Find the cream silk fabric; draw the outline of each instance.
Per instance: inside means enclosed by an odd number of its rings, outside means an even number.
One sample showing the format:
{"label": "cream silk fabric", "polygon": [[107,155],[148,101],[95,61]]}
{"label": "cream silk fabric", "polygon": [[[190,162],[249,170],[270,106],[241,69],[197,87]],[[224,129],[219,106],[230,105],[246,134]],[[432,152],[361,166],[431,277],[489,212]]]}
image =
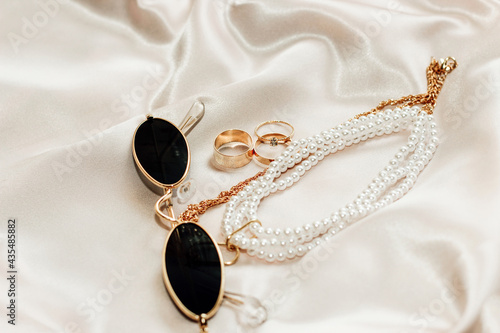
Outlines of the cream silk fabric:
{"label": "cream silk fabric", "polygon": [[[295,139],[317,134],[377,105],[380,101],[426,91],[425,70],[432,57],[455,56],[460,66],[448,77],[434,113],[442,141],[436,154],[411,191],[399,201],[365,218],[333,238],[328,245],[292,262],[269,264],[243,254],[237,265],[226,268],[226,290],[259,298],[269,310],[269,319],[255,329],[241,323],[240,312],[224,304],[209,324],[210,332],[500,332],[499,122],[500,118],[500,4],[494,0],[354,1],[299,0],[211,1],[90,1],[2,1],[0,5],[0,135],[1,141],[0,332],[198,332],[198,326],[178,312],[165,290],[161,274],[161,254],[167,232],[153,214],[157,196],[139,179],[130,149],[134,131],[148,112],[178,124],[195,100],[204,102],[207,114],[188,136],[192,155],[190,177],[197,189],[188,204],[211,197],[261,170],[254,162],[233,172],[222,172],[211,166],[212,144],[217,133],[234,127],[251,132],[258,123],[273,119],[287,120],[296,127]],[[325,158],[288,191],[265,198],[258,214],[265,227],[294,227],[326,217],[355,198],[407,139],[408,132],[373,139]],[[7,325],[6,234],[8,218],[16,218],[18,235],[17,326]],[[200,223],[218,239],[223,206],[205,213]],[[177,214],[187,206],[176,201]]]}

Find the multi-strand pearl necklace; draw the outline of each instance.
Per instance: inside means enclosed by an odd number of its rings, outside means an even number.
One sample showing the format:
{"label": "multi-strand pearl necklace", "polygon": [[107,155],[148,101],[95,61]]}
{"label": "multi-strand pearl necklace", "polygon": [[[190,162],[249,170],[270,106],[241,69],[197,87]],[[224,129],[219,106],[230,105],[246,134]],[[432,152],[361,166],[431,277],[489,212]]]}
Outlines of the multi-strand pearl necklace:
{"label": "multi-strand pearl necklace", "polygon": [[[246,250],[249,255],[264,259],[269,262],[282,261],[303,255],[356,221],[393,202],[405,195],[414,184],[419,174],[433,157],[438,144],[436,124],[431,116],[417,106],[382,111],[348,121],[336,127],[309,138],[291,142],[284,152],[271,163],[265,174],[252,181],[227,202],[222,222],[222,232],[225,237],[231,236],[231,243],[242,249]],[[285,190],[300,180],[303,175],[328,155],[342,150],[347,147],[377,136],[398,132],[408,128],[412,130],[407,143],[403,145],[385,167],[357,197],[354,201],[322,220],[308,223],[296,228],[276,229],[262,227],[258,221],[257,209],[261,200],[272,193]],[[291,174],[280,180],[281,174],[293,168]],[[235,232],[250,221],[248,228]]]}

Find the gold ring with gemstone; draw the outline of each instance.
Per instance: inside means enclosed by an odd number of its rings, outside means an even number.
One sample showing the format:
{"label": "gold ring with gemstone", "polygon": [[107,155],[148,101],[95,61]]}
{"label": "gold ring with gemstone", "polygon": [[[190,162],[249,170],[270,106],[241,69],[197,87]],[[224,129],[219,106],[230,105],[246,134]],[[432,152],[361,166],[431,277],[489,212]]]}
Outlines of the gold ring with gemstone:
{"label": "gold ring with gemstone", "polygon": [[[253,150],[253,141],[251,137],[247,132],[237,129],[232,129],[222,132],[215,138],[213,158],[217,166],[225,168],[238,168],[247,165],[252,160]],[[233,155],[220,151],[225,150],[237,149],[242,146],[244,147],[243,152],[240,152]]]}
{"label": "gold ring with gemstone", "polygon": [[[263,142],[268,143],[272,146],[276,146],[280,143],[285,143],[290,141],[294,133],[294,127],[286,121],[276,120],[270,120],[272,121],[267,121],[260,124],[255,128],[254,132],[258,139]],[[274,133],[280,136],[270,136],[266,134],[259,134],[259,130],[263,127],[275,124],[282,124],[289,128],[289,133]]]}
{"label": "gold ring with gemstone", "polygon": [[[257,152],[257,149],[263,142],[260,138],[256,140],[253,151],[254,157],[255,160],[260,163],[266,166],[267,166],[278,156],[279,156],[281,152],[272,157],[268,157],[261,155]],[[280,141],[285,139],[286,135],[279,133],[269,133],[262,136],[265,139],[269,140],[273,138]],[[290,141],[284,141],[286,145]]]}

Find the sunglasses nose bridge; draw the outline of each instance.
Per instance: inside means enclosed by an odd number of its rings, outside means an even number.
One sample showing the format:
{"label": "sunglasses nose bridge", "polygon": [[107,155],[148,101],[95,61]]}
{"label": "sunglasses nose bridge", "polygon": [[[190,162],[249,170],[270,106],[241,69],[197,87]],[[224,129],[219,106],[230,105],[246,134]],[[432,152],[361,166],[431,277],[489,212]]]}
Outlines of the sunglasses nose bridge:
{"label": "sunglasses nose bridge", "polygon": [[204,115],[205,111],[205,107],[203,103],[199,101],[196,101],[189,110],[182,121],[178,127],[183,133],[184,135],[188,135],[191,130],[197,125]]}
{"label": "sunglasses nose bridge", "polygon": [[[164,195],[156,202],[155,207],[156,214],[161,218],[165,219],[166,221],[170,222],[172,228],[173,228],[180,223],[176,218],[173,209],[173,204],[171,199],[172,197],[172,189],[164,189]],[[163,211],[166,210],[166,213]]]}

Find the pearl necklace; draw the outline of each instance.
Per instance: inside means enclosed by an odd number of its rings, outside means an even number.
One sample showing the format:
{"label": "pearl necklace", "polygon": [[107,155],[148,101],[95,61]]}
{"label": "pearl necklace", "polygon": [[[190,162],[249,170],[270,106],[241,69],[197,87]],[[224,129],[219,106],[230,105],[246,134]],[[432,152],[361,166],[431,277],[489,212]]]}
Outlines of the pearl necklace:
{"label": "pearl necklace", "polygon": [[[417,106],[382,111],[375,114],[370,114],[346,122],[312,137],[291,142],[285,151],[270,164],[265,174],[252,181],[227,202],[222,222],[222,232],[225,237],[231,237],[231,243],[246,251],[251,256],[256,256],[269,262],[282,261],[303,255],[358,220],[397,200],[406,194],[413,186],[419,174],[432,158],[438,145],[437,130],[433,117]],[[356,198],[353,202],[338,210],[322,220],[308,223],[294,229],[263,228],[258,221],[257,209],[261,200],[273,193],[286,190],[298,182],[303,175],[327,156],[350,146],[377,136],[398,132],[407,128],[411,130],[407,143],[403,145],[385,167]],[[289,176],[279,180],[281,174],[290,169],[294,169]],[[249,229],[238,230],[248,222]]]}

